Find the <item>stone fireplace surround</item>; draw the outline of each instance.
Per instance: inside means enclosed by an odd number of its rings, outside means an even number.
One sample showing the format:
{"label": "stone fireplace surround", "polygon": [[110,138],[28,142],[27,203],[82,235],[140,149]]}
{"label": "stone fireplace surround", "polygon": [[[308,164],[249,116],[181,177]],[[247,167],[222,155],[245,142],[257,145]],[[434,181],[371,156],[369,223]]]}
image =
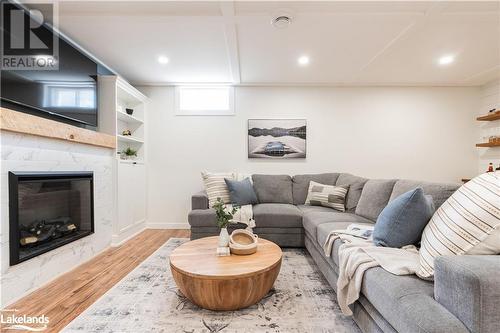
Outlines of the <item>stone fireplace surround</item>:
{"label": "stone fireplace surround", "polygon": [[[0,265],[0,308],[6,308],[12,303],[53,279],[92,258],[111,244],[114,200],[113,177],[114,150],[109,148],[62,140],[7,131],[0,131],[1,154],[0,185],[1,194],[0,213],[1,220],[0,229]],[[9,266],[9,218],[8,171],[94,171],[94,213],[95,233],[26,261],[14,266]]]}

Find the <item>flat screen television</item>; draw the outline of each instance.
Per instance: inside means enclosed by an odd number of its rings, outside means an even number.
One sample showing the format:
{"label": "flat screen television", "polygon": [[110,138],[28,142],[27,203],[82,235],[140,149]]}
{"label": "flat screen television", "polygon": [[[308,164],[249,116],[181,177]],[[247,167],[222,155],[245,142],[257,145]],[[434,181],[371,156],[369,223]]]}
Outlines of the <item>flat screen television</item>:
{"label": "flat screen television", "polygon": [[[98,109],[97,78],[98,74],[111,74],[108,70],[87,56],[77,48],[59,36],[58,70],[1,70],[1,98],[3,106],[27,112],[32,111],[37,114],[58,120],[88,125],[96,127],[98,120]],[[45,27],[53,33],[52,29],[47,26]]]}

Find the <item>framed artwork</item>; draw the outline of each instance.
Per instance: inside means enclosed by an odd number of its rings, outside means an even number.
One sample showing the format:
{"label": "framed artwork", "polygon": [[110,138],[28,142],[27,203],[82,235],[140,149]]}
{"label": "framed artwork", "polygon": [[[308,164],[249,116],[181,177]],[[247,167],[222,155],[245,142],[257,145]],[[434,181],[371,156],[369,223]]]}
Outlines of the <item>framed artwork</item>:
{"label": "framed artwork", "polygon": [[305,119],[248,119],[248,158],[288,159],[291,158],[306,158],[306,130],[307,128]]}

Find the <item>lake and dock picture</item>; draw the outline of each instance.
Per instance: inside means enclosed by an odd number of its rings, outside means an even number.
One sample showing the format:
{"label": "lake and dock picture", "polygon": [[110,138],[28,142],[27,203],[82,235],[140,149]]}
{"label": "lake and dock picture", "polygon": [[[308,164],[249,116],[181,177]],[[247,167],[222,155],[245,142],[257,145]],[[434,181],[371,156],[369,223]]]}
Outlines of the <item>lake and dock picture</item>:
{"label": "lake and dock picture", "polygon": [[248,158],[268,158],[277,159],[302,158],[306,157],[306,119],[248,119]]}

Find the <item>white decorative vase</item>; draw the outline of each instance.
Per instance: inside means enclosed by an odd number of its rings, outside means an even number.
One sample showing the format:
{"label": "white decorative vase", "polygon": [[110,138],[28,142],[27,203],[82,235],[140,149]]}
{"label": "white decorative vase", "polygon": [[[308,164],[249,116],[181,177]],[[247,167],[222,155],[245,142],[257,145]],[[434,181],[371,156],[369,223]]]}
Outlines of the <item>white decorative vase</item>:
{"label": "white decorative vase", "polygon": [[220,234],[219,235],[218,246],[221,247],[228,247],[230,238],[228,233],[227,228],[221,228]]}

